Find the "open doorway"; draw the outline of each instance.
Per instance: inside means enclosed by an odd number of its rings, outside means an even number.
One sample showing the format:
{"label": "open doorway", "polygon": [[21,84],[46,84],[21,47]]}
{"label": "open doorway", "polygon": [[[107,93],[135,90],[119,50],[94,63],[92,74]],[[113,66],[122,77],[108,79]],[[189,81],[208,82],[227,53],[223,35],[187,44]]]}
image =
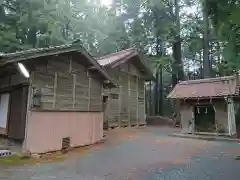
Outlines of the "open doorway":
{"label": "open doorway", "polygon": [[24,140],[25,136],[26,115],[27,109],[28,90],[28,86],[17,86],[13,88],[12,88],[7,91],[0,93],[0,149],[5,150],[9,150],[13,152],[21,152],[22,148],[22,144]]}
{"label": "open doorway", "polygon": [[103,128],[104,130],[108,130],[108,126],[110,125],[108,125],[107,116],[107,110],[108,100],[108,96],[103,96],[103,111],[104,117]]}
{"label": "open doorway", "polygon": [[1,93],[0,96],[0,134],[3,135],[7,135],[8,133],[7,127],[8,125],[8,116],[9,110],[10,94],[8,93]]}
{"label": "open doorway", "polygon": [[21,86],[17,88],[15,88],[13,89],[10,94],[10,102],[8,122],[8,138],[9,138],[16,141],[23,142],[25,137],[25,133],[26,117],[27,108],[28,90],[28,86]]}
{"label": "open doorway", "polygon": [[214,108],[212,104],[206,104],[202,105],[196,105],[194,108],[195,126],[195,131],[198,132],[212,132],[216,131],[215,120],[215,112]]}
{"label": "open doorway", "polygon": [[237,101],[235,107],[235,116],[236,126],[237,138],[240,138],[240,102]]}

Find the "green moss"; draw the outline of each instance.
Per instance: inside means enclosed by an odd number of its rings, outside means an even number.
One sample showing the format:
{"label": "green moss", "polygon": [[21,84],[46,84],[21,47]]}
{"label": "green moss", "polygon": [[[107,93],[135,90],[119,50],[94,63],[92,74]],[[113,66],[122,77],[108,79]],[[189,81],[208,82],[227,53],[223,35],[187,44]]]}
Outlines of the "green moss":
{"label": "green moss", "polygon": [[1,157],[0,160],[0,165],[19,165],[28,164],[34,161],[29,157],[30,158],[26,158],[24,157],[23,159],[23,156],[15,154],[15,155],[5,157]]}
{"label": "green moss", "polygon": [[65,158],[65,157],[61,155],[55,155],[51,157],[37,158],[36,159],[29,156],[19,155],[15,154],[17,155],[14,155],[6,157],[1,157],[0,160],[0,166],[3,165],[9,166],[20,165],[32,164],[43,163],[60,162],[66,159]]}

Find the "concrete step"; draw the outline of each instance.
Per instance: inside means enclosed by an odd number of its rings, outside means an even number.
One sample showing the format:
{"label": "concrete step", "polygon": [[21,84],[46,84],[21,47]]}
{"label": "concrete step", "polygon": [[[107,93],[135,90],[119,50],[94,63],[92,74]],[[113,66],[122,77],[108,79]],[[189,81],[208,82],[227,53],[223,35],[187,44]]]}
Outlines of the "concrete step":
{"label": "concrete step", "polygon": [[2,157],[11,156],[12,154],[13,153],[9,150],[0,150],[0,159]]}
{"label": "concrete step", "polygon": [[169,134],[169,136],[183,138],[199,139],[201,140],[216,141],[223,141],[234,142],[238,142],[239,144],[240,140],[240,139],[233,138],[229,137],[216,136],[210,135],[200,135],[190,134],[176,133],[172,133],[174,134]]}

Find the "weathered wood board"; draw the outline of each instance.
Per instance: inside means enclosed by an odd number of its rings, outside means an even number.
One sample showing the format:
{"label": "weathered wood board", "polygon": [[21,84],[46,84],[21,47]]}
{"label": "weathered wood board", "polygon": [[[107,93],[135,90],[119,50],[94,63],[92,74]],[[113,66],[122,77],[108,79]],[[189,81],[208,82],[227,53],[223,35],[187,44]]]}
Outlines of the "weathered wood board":
{"label": "weathered wood board", "polygon": [[94,112],[98,111],[102,111],[102,85],[103,81],[95,78],[92,73],[88,71],[88,67],[82,65],[78,59],[76,60],[71,56],[65,56],[57,56],[53,58],[36,65],[32,73],[31,80],[31,86],[40,90],[41,94],[41,107],[37,109],[56,110],[66,110],[89,111]]}
{"label": "weathered wood board", "polygon": [[[122,126],[128,126],[132,125],[145,124],[145,106],[144,85],[145,81],[142,76],[140,72],[133,64],[129,63],[124,63],[118,67],[111,69],[107,69],[108,73],[117,80],[120,87],[118,88],[111,89],[105,92],[104,94],[109,96],[108,101],[106,114],[105,119],[108,123],[109,127]],[[113,95],[119,98],[113,98],[112,99]]]}

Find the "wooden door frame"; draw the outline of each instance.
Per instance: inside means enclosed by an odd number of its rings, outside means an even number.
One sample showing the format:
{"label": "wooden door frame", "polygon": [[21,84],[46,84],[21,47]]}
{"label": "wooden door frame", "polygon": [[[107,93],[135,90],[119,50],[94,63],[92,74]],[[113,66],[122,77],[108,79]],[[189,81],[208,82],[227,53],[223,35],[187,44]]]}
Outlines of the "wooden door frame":
{"label": "wooden door frame", "polygon": [[[194,117],[194,121],[193,119],[194,123],[194,127],[196,131],[196,119],[195,108],[200,107],[198,106],[202,107],[200,106],[206,107],[204,106],[208,107],[212,107],[213,109],[214,115],[213,124],[215,127],[215,131],[217,129],[216,126],[216,114],[214,106],[214,104],[210,103],[204,103],[200,104],[195,104],[193,107]],[[194,132],[198,133],[197,131]],[[202,132],[198,132],[200,133]],[[209,133],[208,131],[207,133]]]}
{"label": "wooden door frame", "polygon": [[11,93],[7,91],[3,91],[5,92],[0,92],[0,95],[5,94],[9,94],[8,105],[7,119],[6,124],[5,132],[4,133],[0,133],[0,136],[7,137],[8,133],[8,124],[9,120],[10,108],[11,97]]}
{"label": "wooden door frame", "polygon": [[[12,98],[12,94],[11,96],[12,91],[26,87],[27,87],[28,89],[29,85],[28,83],[23,83],[25,84],[21,84],[14,86],[8,87],[1,89],[0,88],[0,93],[8,93],[10,94],[9,98],[9,102],[8,107],[9,108],[7,117],[8,117],[7,123],[5,136],[8,137],[9,133],[9,124],[11,112],[11,106]],[[27,105],[25,109],[25,110],[27,114],[27,107],[28,109]],[[26,101],[28,101],[28,95],[25,97],[27,98]]]}

